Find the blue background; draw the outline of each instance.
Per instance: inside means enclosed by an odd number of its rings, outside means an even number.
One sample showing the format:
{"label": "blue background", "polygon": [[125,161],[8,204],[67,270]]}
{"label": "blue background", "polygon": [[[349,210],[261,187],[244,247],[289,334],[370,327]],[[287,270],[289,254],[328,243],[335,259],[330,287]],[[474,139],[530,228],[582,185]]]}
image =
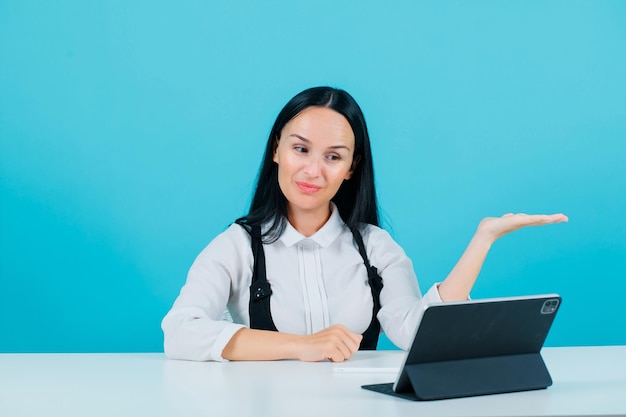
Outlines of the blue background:
{"label": "blue background", "polygon": [[547,345],[626,344],[626,216],[626,1],[401,1],[319,2],[101,1],[97,2],[1,0],[0,5],[0,352],[161,351],[160,321],[173,302],[198,251],[247,209],[265,141],[275,115],[291,96],[313,85],[332,85],[346,89],[362,104],[373,142],[377,183],[386,226],[412,259],[423,291],[447,275],[484,216],[515,212],[564,212],[571,218],[568,224],[521,230],[495,243],[472,295],[476,298],[558,292],[565,299]]}

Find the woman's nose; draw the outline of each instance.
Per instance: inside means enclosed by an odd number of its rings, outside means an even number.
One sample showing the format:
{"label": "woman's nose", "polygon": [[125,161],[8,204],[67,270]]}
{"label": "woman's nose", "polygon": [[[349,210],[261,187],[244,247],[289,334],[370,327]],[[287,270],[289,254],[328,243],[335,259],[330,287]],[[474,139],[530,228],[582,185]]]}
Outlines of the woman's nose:
{"label": "woman's nose", "polygon": [[307,160],[305,168],[305,172],[309,177],[313,177],[314,178],[319,176],[321,171],[321,164],[318,157],[311,157],[306,159]]}

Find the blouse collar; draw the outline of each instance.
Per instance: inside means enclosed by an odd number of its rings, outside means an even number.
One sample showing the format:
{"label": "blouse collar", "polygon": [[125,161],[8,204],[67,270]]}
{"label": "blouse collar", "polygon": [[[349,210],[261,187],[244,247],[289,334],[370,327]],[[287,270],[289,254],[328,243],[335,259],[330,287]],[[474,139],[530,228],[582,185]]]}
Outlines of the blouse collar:
{"label": "blouse collar", "polygon": [[314,242],[323,247],[329,247],[341,233],[345,227],[345,224],[341,217],[335,204],[331,202],[331,215],[327,222],[315,233],[311,236],[307,238],[299,232],[288,222],[284,231],[278,240],[282,241],[285,246],[289,247],[303,241],[309,241]]}

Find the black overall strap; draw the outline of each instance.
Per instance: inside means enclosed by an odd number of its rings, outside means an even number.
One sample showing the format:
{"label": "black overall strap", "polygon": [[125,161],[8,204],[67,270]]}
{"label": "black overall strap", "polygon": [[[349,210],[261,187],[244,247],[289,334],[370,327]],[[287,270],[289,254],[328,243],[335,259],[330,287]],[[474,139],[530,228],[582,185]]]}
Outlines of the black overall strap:
{"label": "black overall strap", "polygon": [[383,281],[377,271],[376,267],[370,265],[366,252],[365,246],[360,232],[355,228],[350,227],[351,231],[367,270],[369,284],[373,300],[372,320],[369,326],[363,334],[363,338],[360,345],[359,350],[376,350],[380,332],[380,324],[377,318],[377,315],[381,307],[380,302],[380,294],[383,287]]}
{"label": "black overall strap", "polygon": [[[254,259],[252,282],[250,288],[249,312],[250,318],[250,328],[255,329],[277,331],[271,315],[270,304],[271,288],[266,276],[265,256],[262,243],[260,226],[251,226],[239,223],[250,235],[252,251]],[[355,228],[350,228],[365,265],[368,276],[368,281],[372,295],[373,301],[372,319],[369,326],[363,334],[363,338],[360,345],[359,350],[376,350],[380,331],[380,324],[377,318],[377,314],[380,309],[380,293],[383,286],[383,282],[375,267],[370,265],[363,240],[359,231]]]}
{"label": "black overall strap", "polygon": [[251,235],[251,245],[254,261],[252,279],[250,289],[249,314],[250,320],[250,328],[255,329],[277,331],[271,315],[270,306],[270,298],[272,291],[266,276],[265,256],[261,236],[261,230],[260,226],[250,226],[239,223]]}

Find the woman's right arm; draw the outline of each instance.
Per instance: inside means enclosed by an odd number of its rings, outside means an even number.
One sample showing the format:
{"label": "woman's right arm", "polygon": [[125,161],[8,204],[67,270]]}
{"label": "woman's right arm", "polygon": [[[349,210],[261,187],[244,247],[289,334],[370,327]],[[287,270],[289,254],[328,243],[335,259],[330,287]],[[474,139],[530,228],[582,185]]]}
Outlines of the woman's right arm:
{"label": "woman's right arm", "polygon": [[232,336],[245,326],[227,321],[221,320],[232,292],[238,292],[238,285],[244,285],[246,270],[250,269],[252,258],[249,241],[244,230],[239,225],[234,225],[214,239],[196,258],[188,273],[186,281],[172,307],[162,321],[162,327],[164,334],[164,351],[168,358],[202,361],[211,360],[223,360],[221,352]]}
{"label": "woman's right arm", "polygon": [[242,328],[232,337],[222,352],[223,358],[231,360],[270,360],[293,359],[309,362],[323,361],[327,359],[334,362],[341,362],[350,358],[359,348],[362,336],[353,332],[341,325],[333,325],[319,332],[309,335],[296,335],[271,331]]}
{"label": "woman's right arm", "polygon": [[189,272],[187,280],[173,306],[161,323],[164,334],[164,351],[168,358],[202,361],[213,360],[265,360],[298,359],[304,361],[318,361],[327,359],[340,362],[347,359],[358,350],[361,336],[340,325],[333,326],[311,335],[298,335],[269,331],[250,329],[241,324],[237,324],[221,320],[231,294],[245,294],[245,300],[249,298],[249,278],[251,274],[252,257],[249,238],[244,230],[235,225],[212,241],[197,257]]}

